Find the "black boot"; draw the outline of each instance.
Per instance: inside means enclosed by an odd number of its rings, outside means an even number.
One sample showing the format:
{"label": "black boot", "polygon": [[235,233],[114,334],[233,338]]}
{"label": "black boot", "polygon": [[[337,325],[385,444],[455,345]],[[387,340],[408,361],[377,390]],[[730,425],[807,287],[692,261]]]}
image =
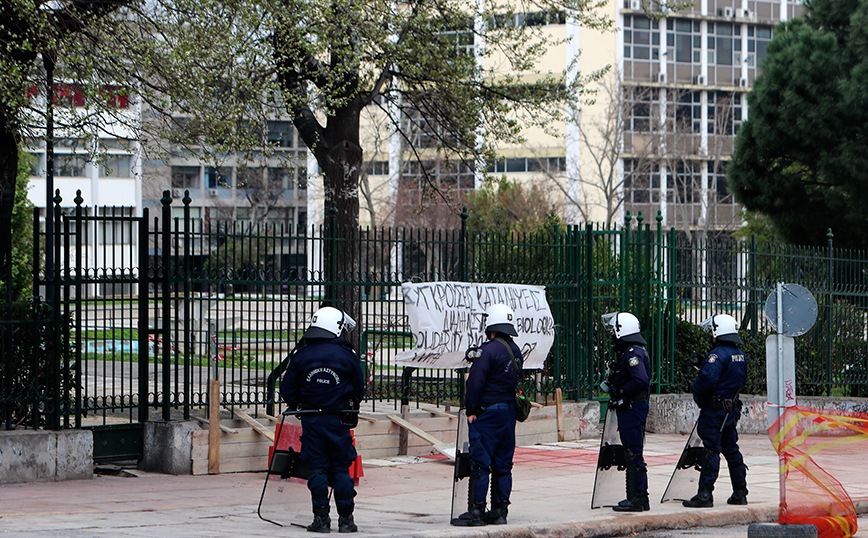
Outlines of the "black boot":
{"label": "black boot", "polygon": [[698,494],[693,497],[689,500],[682,501],[682,505],[685,507],[691,507],[695,508],[700,507],[713,507],[713,499],[711,491],[707,490],[699,490]]}
{"label": "black boot", "polygon": [[492,503],[491,510],[487,512],[483,515],[483,519],[486,524],[495,525],[503,525],[507,523],[508,508],[506,504],[496,503]]}
{"label": "black boot", "polygon": [[338,532],[342,533],[346,533],[357,532],[358,528],[355,524],[353,515],[349,515],[345,516],[341,515],[339,518],[339,523]]}
{"label": "black boot", "polygon": [[617,506],[613,507],[613,510],[619,512],[638,512],[650,510],[650,503],[647,494],[639,493],[630,498],[620,501]]}
{"label": "black boot", "polygon": [[734,493],[727,499],[727,504],[734,505],[747,505],[748,503],[747,499],[748,489],[737,489],[732,492]]}
{"label": "black boot", "polygon": [[452,519],[450,523],[454,526],[485,526],[487,522],[483,519],[485,512],[485,504],[475,505],[466,512],[462,514],[457,518]]}
{"label": "black boot", "polygon": [[330,533],[330,517],[327,515],[318,515],[314,514],[314,519],[312,523],[305,528],[309,532],[326,533]]}

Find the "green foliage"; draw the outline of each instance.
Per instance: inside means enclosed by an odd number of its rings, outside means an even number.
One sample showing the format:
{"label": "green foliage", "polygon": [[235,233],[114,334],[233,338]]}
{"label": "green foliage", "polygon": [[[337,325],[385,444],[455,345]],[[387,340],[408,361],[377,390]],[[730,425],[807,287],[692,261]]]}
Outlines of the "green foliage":
{"label": "green foliage", "polygon": [[868,249],[868,234],[864,233],[868,215],[863,209],[868,203],[868,189],[864,188],[864,174],[868,167],[868,109],[865,105],[868,100],[868,0],[818,0],[806,4],[806,16],[777,26],[760,74],[748,97],[750,116],[737,135],[734,152],[727,171],[732,189],[738,201],[748,209],[768,216],[781,236],[790,243],[824,245],[828,228],[834,232],[836,246]]}
{"label": "green foliage", "polygon": [[550,247],[562,239],[563,223],[557,214],[553,205],[536,186],[527,189],[517,182],[503,179],[485,184],[484,188],[469,194],[467,201],[469,215],[466,228],[472,234],[470,256],[473,264],[482,278],[491,281],[522,281],[522,275],[538,274],[545,270],[552,277],[566,269],[565,260],[559,260],[556,250]]}
{"label": "green foliage", "polygon": [[[52,318],[51,310],[47,303],[22,301],[12,306],[0,307],[0,313],[5,319],[14,321],[0,325],[0,334],[3,342],[9,342],[12,352],[4,355],[4,360],[0,362],[0,386],[4,390],[0,394],[0,428],[5,424],[13,428],[21,426],[39,428],[51,426],[51,421],[68,412],[70,397],[75,386],[74,365],[67,369],[63,367],[62,355],[70,352],[70,319],[65,315],[56,320]],[[51,327],[56,327],[57,337]]]}
{"label": "green foliage", "polygon": [[[703,330],[699,326],[680,319],[676,321],[675,331],[674,370],[673,384],[670,388],[671,392],[678,393],[692,393],[692,385],[698,372],[692,365],[690,359],[696,353],[704,358],[712,348],[712,339],[709,333]],[[748,361],[748,375],[744,386],[741,391],[742,394],[766,394],[766,386],[765,335],[741,330],[739,334],[745,345],[740,346]]]}
{"label": "green foliage", "polygon": [[12,284],[11,289],[14,302],[29,301],[32,293],[33,251],[33,206],[27,195],[29,183],[31,157],[23,152],[19,152],[18,170],[12,218]]}
{"label": "green foliage", "polygon": [[758,244],[781,242],[781,238],[776,229],[773,221],[761,213],[742,209],[738,214],[746,224],[735,231],[732,235],[738,239],[748,239],[752,236],[755,236]]}

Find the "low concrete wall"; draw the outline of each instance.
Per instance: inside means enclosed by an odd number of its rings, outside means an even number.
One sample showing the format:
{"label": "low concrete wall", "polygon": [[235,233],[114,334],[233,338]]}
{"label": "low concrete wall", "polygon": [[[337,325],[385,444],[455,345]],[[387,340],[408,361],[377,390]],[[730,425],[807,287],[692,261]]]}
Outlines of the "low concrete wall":
{"label": "low concrete wall", "polygon": [[[649,414],[645,430],[652,433],[678,433],[687,434],[691,432],[699,413],[699,409],[689,394],[651,395]],[[742,409],[737,431],[746,434],[766,434],[768,429],[767,401],[765,396],[741,395]],[[868,400],[861,398],[829,397],[812,397],[799,397],[799,405],[824,409],[842,410],[868,413]]]}
{"label": "low concrete wall", "polygon": [[26,430],[0,431],[0,483],[42,482],[78,479],[91,479],[93,475],[93,437],[91,432],[86,430],[40,431]]}
{"label": "low concrete wall", "polygon": [[189,421],[185,422],[149,422],[144,424],[144,457],[138,467],[146,471],[177,475],[192,473],[192,431],[201,429],[199,422]]}

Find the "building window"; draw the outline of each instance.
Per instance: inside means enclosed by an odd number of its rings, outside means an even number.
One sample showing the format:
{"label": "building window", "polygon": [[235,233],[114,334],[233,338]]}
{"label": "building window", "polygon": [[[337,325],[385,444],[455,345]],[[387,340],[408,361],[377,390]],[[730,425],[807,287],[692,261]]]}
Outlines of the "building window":
{"label": "building window", "polygon": [[100,176],[108,178],[128,178],[132,177],[131,165],[132,157],[128,155],[108,155],[100,166]]}
{"label": "building window", "polygon": [[659,106],[659,93],[652,88],[628,87],[624,89],[626,93],[625,98],[628,116],[626,129],[629,131],[636,132],[650,132],[655,129],[657,122],[655,119]]}
{"label": "building window", "polygon": [[487,173],[524,172],[540,172],[554,174],[563,172],[566,167],[565,163],[566,161],[565,157],[550,157],[546,158],[529,157],[525,158],[518,158],[502,159],[488,165],[486,169]]}
{"label": "building window", "polygon": [[681,20],[667,18],[667,27],[669,31],[667,34],[667,53],[670,61],[681,63],[700,63],[700,57],[701,42],[700,25],[699,21]]}
{"label": "building window", "polygon": [[748,64],[752,67],[758,67],[767,55],[767,47],[772,38],[773,32],[772,27],[768,26],[748,26]]}
{"label": "building window", "polygon": [[172,188],[189,189],[200,189],[200,184],[199,167],[195,166],[172,166]]}
{"label": "building window", "polygon": [[307,226],[307,210],[298,210],[298,217],[297,230],[300,232],[306,230]]}
{"label": "building window", "polygon": [[660,43],[659,31],[655,24],[648,17],[628,15],[624,17],[624,54],[625,58],[642,61],[643,60],[655,60],[659,58],[659,52],[658,48]]}
{"label": "building window", "polygon": [[294,137],[294,127],[290,121],[267,121],[267,140],[269,145],[281,148],[295,148]]}
{"label": "building window", "polygon": [[741,51],[741,41],[740,37],[734,38],[734,26],[732,23],[708,22],[708,52],[710,65],[731,66],[734,64],[735,53]]}
{"label": "building window", "polygon": [[85,177],[85,159],[83,156],[72,154],[55,154],[55,175],[63,177]]}
{"label": "building window", "polygon": [[43,153],[29,153],[30,159],[30,176],[43,176],[45,172],[44,167]]}
{"label": "building window", "polygon": [[676,110],[676,122],[675,131],[688,132],[699,133],[701,129],[701,93],[697,91],[690,91],[680,94],[677,99]]}
{"label": "building window", "polygon": [[232,174],[231,168],[225,167],[205,167],[205,181],[208,188],[229,188],[232,183],[231,173]]}
{"label": "building window", "polygon": [[624,162],[624,178],[623,185],[625,204],[629,210],[631,205],[655,203],[659,203],[659,178],[653,167],[647,164],[641,166],[638,161],[634,159],[626,159]]}
{"label": "building window", "polygon": [[715,163],[714,167],[710,167],[708,175],[710,196],[710,202],[720,204],[735,204],[734,199],[728,187],[728,182],[726,178],[726,163]]}
{"label": "building window", "polygon": [[708,133],[722,135],[736,135],[740,126],[742,116],[741,109],[741,100],[739,95],[728,92],[708,92]]}
{"label": "building window", "polygon": [[[103,207],[98,209],[98,214],[106,219],[97,220],[101,244],[110,245],[123,245],[132,243],[133,228],[132,221],[128,219],[133,215],[133,208],[129,207]],[[128,217],[125,219],[115,219],[111,217]]]}
{"label": "building window", "polygon": [[367,175],[382,175],[384,176],[389,174],[389,161],[374,161],[367,163],[366,170]]}

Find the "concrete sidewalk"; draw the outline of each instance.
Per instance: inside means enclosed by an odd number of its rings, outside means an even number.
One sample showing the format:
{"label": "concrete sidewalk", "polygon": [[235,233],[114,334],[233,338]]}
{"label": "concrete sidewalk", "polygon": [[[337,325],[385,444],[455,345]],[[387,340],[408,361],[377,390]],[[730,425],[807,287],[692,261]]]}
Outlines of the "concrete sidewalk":
{"label": "concrete sidewalk", "polygon": [[[566,537],[624,536],[645,530],[730,525],[776,520],[779,494],[778,461],[766,435],[742,435],[740,443],[748,467],[749,506],[729,506],[724,502],[731,492],[724,462],[715,493],[715,508],[689,509],[676,502],[658,503],[686,440],[685,435],[648,434],[646,443],[651,499],[651,512],[618,514],[607,508],[590,509],[599,439],[520,448],[516,451],[513,492],[508,525],[467,528],[449,526],[453,464],[434,458],[405,457],[363,462],[365,474],[358,489],[355,518],[360,530],[358,537]],[[99,476],[91,480],[0,485],[0,534],[5,537],[204,537],[313,536],[302,528],[276,526],[258,518],[257,508],[265,477],[265,473],[244,473],[207,476],[171,476],[134,472],[137,476]],[[868,497],[865,480],[868,461],[862,456],[825,462],[824,468],[841,481],[855,502]]]}

